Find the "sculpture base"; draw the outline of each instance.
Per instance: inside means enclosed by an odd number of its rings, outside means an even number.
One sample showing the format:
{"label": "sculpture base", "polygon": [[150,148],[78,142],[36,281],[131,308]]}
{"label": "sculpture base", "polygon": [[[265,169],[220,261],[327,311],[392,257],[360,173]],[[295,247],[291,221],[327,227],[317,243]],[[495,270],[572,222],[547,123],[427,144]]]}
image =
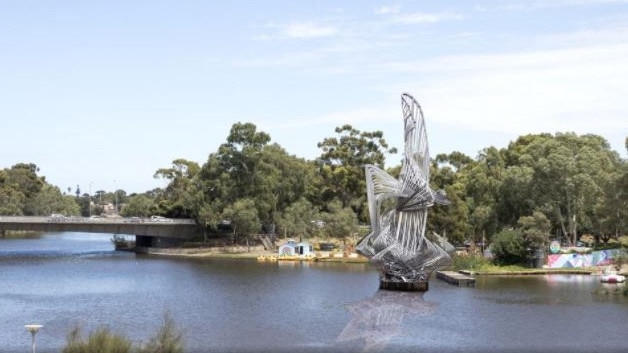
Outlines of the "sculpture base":
{"label": "sculpture base", "polygon": [[424,292],[428,291],[429,286],[427,281],[423,282],[396,282],[390,281],[380,280],[380,289],[386,290],[403,291],[420,292]]}

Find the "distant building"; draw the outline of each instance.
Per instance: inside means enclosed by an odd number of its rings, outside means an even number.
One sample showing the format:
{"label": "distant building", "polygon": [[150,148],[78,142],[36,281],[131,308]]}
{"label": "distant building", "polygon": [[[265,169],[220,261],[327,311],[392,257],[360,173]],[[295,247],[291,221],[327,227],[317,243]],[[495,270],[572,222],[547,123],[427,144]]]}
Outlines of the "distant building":
{"label": "distant building", "polygon": [[313,247],[310,243],[303,241],[296,244],[295,249],[296,254],[299,255],[307,256],[314,255],[313,248]]}
{"label": "distant building", "polygon": [[297,243],[293,240],[289,239],[286,243],[280,246],[278,250],[279,252],[279,256],[309,256],[314,255],[313,246],[309,243],[304,241]]}
{"label": "distant building", "polygon": [[290,239],[284,244],[280,246],[279,247],[278,251],[280,256],[294,256],[296,253],[295,246],[296,248],[296,243],[294,240]]}

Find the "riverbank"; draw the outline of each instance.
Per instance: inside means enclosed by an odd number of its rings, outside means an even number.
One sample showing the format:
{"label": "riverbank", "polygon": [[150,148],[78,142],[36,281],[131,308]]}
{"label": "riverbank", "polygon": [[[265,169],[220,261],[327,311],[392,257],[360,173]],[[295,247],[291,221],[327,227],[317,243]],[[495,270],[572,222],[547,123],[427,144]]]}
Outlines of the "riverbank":
{"label": "riverbank", "polygon": [[[367,258],[356,253],[344,253],[337,251],[316,251],[314,256],[301,258],[297,256],[287,257],[278,256],[277,251],[266,250],[261,246],[253,246],[249,247],[239,246],[228,246],[224,247],[219,247],[173,248],[150,248],[149,255],[168,256],[206,259],[217,258],[240,259],[255,259],[261,261],[309,261],[332,262],[361,263],[369,263]],[[612,268],[608,266],[598,266],[596,267],[574,268],[536,268],[514,269],[510,268],[504,269],[493,268],[489,270],[461,270],[460,273],[471,276],[482,275],[508,275],[512,276],[529,275],[562,274],[602,275]],[[617,273],[623,275],[628,276],[628,264],[624,264]]]}
{"label": "riverbank", "polygon": [[314,256],[307,257],[291,256],[278,256],[277,251],[269,251],[260,246],[250,247],[232,246],[226,247],[202,248],[152,248],[148,251],[150,255],[194,258],[206,258],[255,259],[261,261],[309,261],[332,262],[368,263],[368,259],[356,253],[343,253],[335,251],[317,251]]}
{"label": "riverbank", "polygon": [[493,268],[489,270],[461,270],[458,272],[468,275],[531,275],[554,274],[573,274],[596,275],[603,275],[607,273],[616,273],[622,275],[628,275],[628,264],[624,264],[617,271],[614,266],[600,266],[577,268],[541,268],[519,269],[503,269]]}

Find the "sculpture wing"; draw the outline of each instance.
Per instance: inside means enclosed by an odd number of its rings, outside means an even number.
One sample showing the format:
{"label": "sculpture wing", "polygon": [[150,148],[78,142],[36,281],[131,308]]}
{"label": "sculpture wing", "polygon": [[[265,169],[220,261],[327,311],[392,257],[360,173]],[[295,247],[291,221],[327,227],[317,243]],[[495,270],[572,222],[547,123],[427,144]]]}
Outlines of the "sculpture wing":
{"label": "sculpture wing", "polygon": [[381,231],[380,216],[380,209],[384,201],[399,196],[401,189],[401,185],[400,181],[396,179],[383,170],[373,165],[365,165],[365,171],[367,190],[367,199],[369,211],[369,215],[371,226],[371,232],[361,239],[357,244],[356,250],[365,256],[370,257],[374,255],[374,251],[372,238],[377,236]]}
{"label": "sculpture wing", "polygon": [[429,179],[430,161],[426,129],[423,114],[420,106],[416,100],[411,96],[405,93],[402,96],[402,109],[404,117],[404,139],[405,143],[403,164],[400,179],[402,182],[402,194],[408,195],[399,199],[398,209],[404,211],[409,211],[421,209],[434,205],[435,194],[429,186]]}
{"label": "sculpture wing", "polygon": [[[404,163],[404,168],[408,164],[417,166],[413,168],[412,173],[418,173],[422,180],[429,181],[430,159],[425,122],[421,108],[417,101],[413,97],[406,93],[402,95],[402,108],[404,119],[404,140],[405,144],[404,151],[404,161],[411,163]],[[402,175],[404,174],[404,170],[402,170]],[[410,170],[405,171],[410,173]]]}

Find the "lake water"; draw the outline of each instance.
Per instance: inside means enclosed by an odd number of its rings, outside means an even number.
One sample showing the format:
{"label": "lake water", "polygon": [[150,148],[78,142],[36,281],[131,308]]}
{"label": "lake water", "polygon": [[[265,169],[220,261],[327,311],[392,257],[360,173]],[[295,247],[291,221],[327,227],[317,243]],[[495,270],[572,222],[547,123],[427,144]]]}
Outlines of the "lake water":
{"label": "lake water", "polygon": [[186,352],[490,352],[615,352],[628,351],[628,301],[623,297],[609,297],[592,294],[602,285],[596,276],[562,275],[507,277],[479,277],[476,288],[455,287],[432,277],[429,290],[426,294],[378,291],[378,273],[367,264],[258,262],[254,260],[227,260],[166,258],[113,251],[109,234],[57,233],[24,239],[0,239],[0,352],[31,352],[31,337],[23,325],[35,323],[45,325],[36,336],[37,352],[60,352],[69,331],[79,324],[87,333],[102,324],[123,333],[138,345],[156,333],[167,311],[184,334]]}

